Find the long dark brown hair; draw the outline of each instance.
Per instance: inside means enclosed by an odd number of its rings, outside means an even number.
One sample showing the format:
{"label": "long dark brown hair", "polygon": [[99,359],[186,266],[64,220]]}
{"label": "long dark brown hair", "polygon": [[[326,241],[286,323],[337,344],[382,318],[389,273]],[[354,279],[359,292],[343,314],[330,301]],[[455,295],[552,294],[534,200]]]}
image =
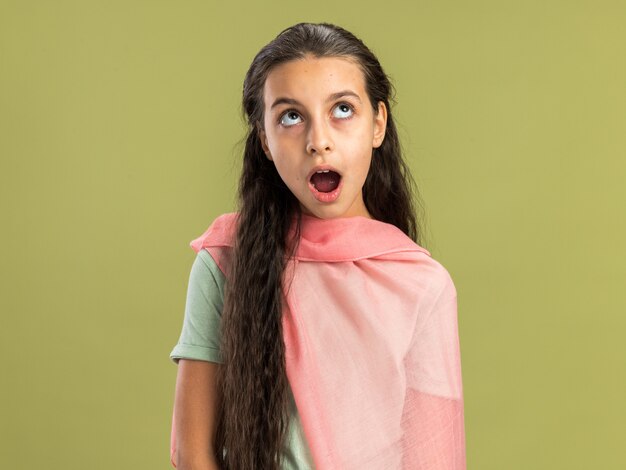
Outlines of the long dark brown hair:
{"label": "long dark brown hair", "polygon": [[[416,185],[401,154],[401,148],[390,106],[393,87],[376,57],[361,40],[341,27],[327,23],[300,23],[284,30],[255,56],[244,80],[242,107],[248,127],[238,192],[239,215],[222,315],[222,352],[224,361],[218,372],[218,395],[217,428],[214,445],[217,460],[222,470],[278,470],[289,419],[287,410],[288,384],[285,367],[285,348],[282,335],[281,314],[282,278],[286,262],[297,247],[302,213],[298,201],[281,179],[272,161],[267,159],[260,142],[258,128],[264,128],[264,85],[269,72],[277,65],[309,55],[316,57],[342,57],[354,60],[363,72],[368,96],[376,114],[378,101],[383,101],[388,111],[385,136],[381,146],[374,149],[368,175],[363,188],[363,198],[368,211],[375,219],[395,225],[417,243],[421,245],[421,232],[415,210],[422,209]],[[295,216],[296,240],[287,240],[288,230]]]}

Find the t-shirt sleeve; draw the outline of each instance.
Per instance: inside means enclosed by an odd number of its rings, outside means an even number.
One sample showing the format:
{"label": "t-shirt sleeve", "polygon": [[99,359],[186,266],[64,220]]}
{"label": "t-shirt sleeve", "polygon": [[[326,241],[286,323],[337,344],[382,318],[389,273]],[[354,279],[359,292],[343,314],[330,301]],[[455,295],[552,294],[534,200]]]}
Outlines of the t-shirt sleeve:
{"label": "t-shirt sleeve", "polygon": [[432,307],[414,336],[413,346],[406,359],[407,375],[407,390],[403,420],[407,439],[411,444],[411,452],[406,454],[403,468],[419,470],[446,469],[466,469],[463,389],[461,369],[460,344],[458,333],[457,298],[455,285],[445,271],[444,287],[435,299]]}
{"label": "t-shirt sleeve", "polygon": [[170,353],[170,359],[177,364],[180,358],[223,363],[220,352],[221,317],[223,306],[223,298],[225,278],[223,274],[208,251],[203,249],[198,252],[191,269],[188,285],[182,330],[178,342]]}
{"label": "t-shirt sleeve", "polygon": [[458,332],[457,297],[456,289],[452,280],[446,270],[446,275],[443,288],[437,296],[430,311],[426,316],[425,321],[421,323],[413,339],[413,344],[407,356],[407,373],[408,385],[412,388],[427,393],[452,399],[462,399],[462,382],[460,352],[460,344]]}

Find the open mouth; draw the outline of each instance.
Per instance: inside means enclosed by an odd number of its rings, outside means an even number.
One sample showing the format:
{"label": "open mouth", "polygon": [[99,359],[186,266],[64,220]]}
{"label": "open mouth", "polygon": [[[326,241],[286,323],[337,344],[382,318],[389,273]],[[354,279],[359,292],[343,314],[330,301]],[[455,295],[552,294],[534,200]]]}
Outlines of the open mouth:
{"label": "open mouth", "polygon": [[338,173],[332,170],[322,170],[317,172],[313,173],[310,180],[316,190],[320,192],[327,193],[334,191],[339,185],[341,177]]}

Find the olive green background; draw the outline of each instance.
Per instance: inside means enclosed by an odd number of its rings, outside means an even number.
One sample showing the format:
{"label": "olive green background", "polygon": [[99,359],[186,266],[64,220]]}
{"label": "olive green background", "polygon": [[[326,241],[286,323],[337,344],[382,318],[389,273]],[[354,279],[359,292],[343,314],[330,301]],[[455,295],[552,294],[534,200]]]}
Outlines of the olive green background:
{"label": "olive green background", "polygon": [[623,441],[626,434],[625,256],[626,146],[626,5],[620,1],[319,1],[311,2],[123,1],[0,1],[0,202],[2,211],[0,325],[2,361],[0,467],[15,469],[168,469],[170,428],[176,369],[168,356],[181,330],[188,273],[195,255],[188,244],[219,214],[234,210],[243,132],[239,101],[243,77],[255,53],[285,27],[300,21],[327,21],[342,25],[363,39],[376,53],[397,89],[396,114],[403,144],[427,209],[427,247],[448,269],[457,285],[464,385],[468,468],[476,470],[529,469],[626,469]]}

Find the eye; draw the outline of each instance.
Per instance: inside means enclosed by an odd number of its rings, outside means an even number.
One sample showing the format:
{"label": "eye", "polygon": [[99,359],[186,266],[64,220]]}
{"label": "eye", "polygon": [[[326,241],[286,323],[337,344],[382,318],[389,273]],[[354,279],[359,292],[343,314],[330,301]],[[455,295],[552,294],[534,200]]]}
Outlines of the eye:
{"label": "eye", "polygon": [[283,126],[289,127],[298,123],[296,120],[300,117],[298,113],[293,110],[289,110],[282,114],[279,120],[280,124],[285,125]]}
{"label": "eye", "polygon": [[334,108],[340,112],[338,113],[333,113],[334,116],[340,119],[346,119],[351,118],[354,112],[354,109],[350,104],[346,103],[340,103]]}

